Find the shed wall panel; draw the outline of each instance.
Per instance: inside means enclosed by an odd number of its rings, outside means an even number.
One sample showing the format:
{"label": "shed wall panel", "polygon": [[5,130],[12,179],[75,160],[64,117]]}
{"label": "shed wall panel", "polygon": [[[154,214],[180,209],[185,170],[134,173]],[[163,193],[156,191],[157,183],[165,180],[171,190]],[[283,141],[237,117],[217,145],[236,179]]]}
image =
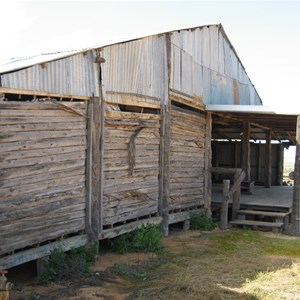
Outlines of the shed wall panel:
{"label": "shed wall panel", "polygon": [[170,195],[169,210],[184,209],[191,207],[200,206],[204,204],[203,192],[204,182],[204,155],[205,147],[204,143],[205,139],[205,115],[184,109],[172,105],[171,114],[171,130],[170,153]]}
{"label": "shed wall panel", "polygon": [[160,138],[159,131],[159,115],[144,114],[115,111],[107,111],[105,118],[104,168],[104,178],[103,225],[107,226],[141,217],[158,213],[158,185],[159,163],[159,142]]}
{"label": "shed wall panel", "polygon": [[166,39],[165,34],[161,36],[154,36],[119,44],[112,45],[104,48],[102,54],[106,61],[102,66],[103,76],[106,93],[107,92],[132,94],[153,97],[160,99],[165,99],[167,85],[166,78],[167,71],[166,48]]}
{"label": "shed wall panel", "polygon": [[61,59],[52,61],[47,63],[39,64],[14,72],[1,75],[1,86],[4,87],[25,90],[37,91],[49,93],[73,96],[74,98],[77,96],[99,96],[98,87],[99,83],[98,80],[99,78],[97,68],[97,64],[94,63],[94,56],[92,51],[88,51],[88,52],[75,55]]}
{"label": "shed wall panel", "polygon": [[[1,242],[0,249],[0,255],[57,238],[71,233],[75,233],[85,228],[85,187],[86,153],[86,118],[61,108],[53,103],[25,102],[2,102],[0,106],[0,136],[1,140],[0,149],[0,238]],[[64,103],[80,111],[83,115],[87,112],[85,103]]]}

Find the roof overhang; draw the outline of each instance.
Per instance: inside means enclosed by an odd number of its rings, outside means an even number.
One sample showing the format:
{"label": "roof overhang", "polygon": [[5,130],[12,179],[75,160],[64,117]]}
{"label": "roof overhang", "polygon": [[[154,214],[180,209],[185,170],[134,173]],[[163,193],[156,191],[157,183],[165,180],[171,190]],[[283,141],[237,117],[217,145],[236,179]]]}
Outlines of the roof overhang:
{"label": "roof overhang", "polygon": [[266,106],[231,105],[206,105],[206,111],[213,113],[213,121],[212,138],[216,139],[237,140],[241,139],[243,122],[249,122],[251,125],[251,139],[256,140],[265,140],[267,130],[270,130],[272,135],[272,139],[284,144],[295,144],[296,138],[296,130],[298,114],[284,113],[279,113]]}

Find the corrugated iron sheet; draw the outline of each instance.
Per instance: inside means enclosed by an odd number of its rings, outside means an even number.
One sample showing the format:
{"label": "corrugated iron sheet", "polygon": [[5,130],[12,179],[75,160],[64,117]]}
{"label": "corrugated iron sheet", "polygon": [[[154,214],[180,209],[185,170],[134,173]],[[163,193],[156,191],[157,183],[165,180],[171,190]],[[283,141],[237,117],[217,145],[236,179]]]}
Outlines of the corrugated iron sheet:
{"label": "corrugated iron sheet", "polygon": [[164,34],[160,36],[156,36],[148,37],[126,43],[118,44],[110,46],[104,48],[102,54],[106,61],[102,66],[102,70],[103,74],[105,91],[108,92],[132,94],[142,95],[161,99],[165,99],[167,92],[167,72],[166,38]]}
{"label": "corrugated iron sheet", "polygon": [[92,51],[81,53],[52,61],[43,64],[39,64],[13,72],[1,75],[1,86],[17,89],[31,90],[56,94],[78,96],[95,96],[99,95],[98,86],[99,84],[97,66],[94,62],[94,56]]}
{"label": "corrugated iron sheet", "polygon": [[[212,25],[197,28],[172,32],[171,36],[172,46],[172,61],[171,88],[178,91],[191,96],[203,97],[206,104],[234,104],[233,92],[234,88],[233,81],[238,80],[240,104],[261,104],[260,99],[235,51],[220,25]],[[201,69],[203,74],[199,77],[200,71]]]}
{"label": "corrugated iron sheet", "polygon": [[[110,43],[104,43],[100,46],[73,52],[52,54],[13,61],[0,65],[1,81],[2,86],[19,89],[40,91],[64,95],[85,96],[99,95],[98,88],[98,75],[97,66],[94,62],[93,51],[101,49],[101,56],[105,58],[106,63],[102,65],[102,76],[104,84],[104,91],[111,92],[112,98],[115,93],[135,94],[152,97],[166,101],[168,82],[166,33],[158,34],[132,40],[120,39]],[[260,105],[261,101],[230,41],[221,25],[210,25],[186,29],[169,31],[171,38],[171,69],[170,88],[187,96],[203,98],[206,104],[233,104],[234,79],[238,81],[240,104]],[[47,67],[43,68],[41,63],[48,62]]]}

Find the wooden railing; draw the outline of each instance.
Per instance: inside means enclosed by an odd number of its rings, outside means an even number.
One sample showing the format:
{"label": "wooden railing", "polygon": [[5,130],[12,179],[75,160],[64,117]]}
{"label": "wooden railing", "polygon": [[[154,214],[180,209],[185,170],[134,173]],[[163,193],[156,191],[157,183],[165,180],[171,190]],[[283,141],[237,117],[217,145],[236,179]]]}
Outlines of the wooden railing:
{"label": "wooden railing", "polygon": [[232,186],[230,189],[230,179],[223,179],[223,194],[221,208],[220,227],[221,231],[227,229],[228,219],[228,203],[232,197],[232,219],[236,219],[237,212],[240,208],[241,183],[246,176],[245,172],[241,169],[229,168],[219,168],[213,167],[211,170],[212,173],[219,174],[223,174],[234,175],[234,181]]}

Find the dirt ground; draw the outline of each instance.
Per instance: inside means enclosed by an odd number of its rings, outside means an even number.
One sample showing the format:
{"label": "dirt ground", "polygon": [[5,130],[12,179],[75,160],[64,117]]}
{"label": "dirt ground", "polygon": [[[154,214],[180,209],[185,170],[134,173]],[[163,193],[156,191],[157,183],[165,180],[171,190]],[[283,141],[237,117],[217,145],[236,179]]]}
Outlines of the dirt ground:
{"label": "dirt ground", "polygon": [[[217,230],[210,232],[188,231],[174,231],[167,237],[163,239],[165,250],[163,255],[135,253],[121,255],[112,253],[102,253],[97,259],[90,274],[56,284],[45,286],[37,284],[34,277],[34,269],[31,264],[12,271],[9,278],[16,288],[10,293],[10,300],[39,300],[51,299],[71,300],[88,299],[103,300],[164,299],[170,298],[177,299],[264,299],[255,296],[245,290],[245,284],[254,278],[258,272],[272,271],[291,266],[293,262],[300,260],[296,257],[261,255],[259,247],[251,240],[245,243],[241,243],[233,238],[228,244],[225,238],[223,244],[218,243],[211,237],[222,234]],[[300,299],[300,284],[293,293],[279,299]],[[289,237],[276,235],[276,238],[285,239],[293,239]],[[273,238],[273,233],[265,233]]]}

